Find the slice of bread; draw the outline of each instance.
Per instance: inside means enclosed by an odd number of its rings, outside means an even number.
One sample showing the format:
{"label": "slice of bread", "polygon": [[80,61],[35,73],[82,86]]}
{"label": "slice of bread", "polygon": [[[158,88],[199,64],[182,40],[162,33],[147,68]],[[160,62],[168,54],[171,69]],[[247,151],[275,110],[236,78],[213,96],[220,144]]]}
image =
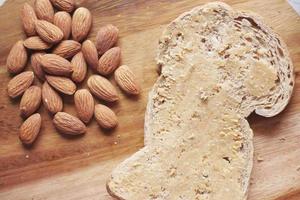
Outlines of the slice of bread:
{"label": "slice of bread", "polygon": [[107,183],[107,190],[113,196],[123,200],[243,200],[247,198],[247,190],[252,167],[253,146],[252,141],[253,135],[246,118],[253,111],[262,116],[271,117],[282,111],[288,103],[292,93],[294,82],[293,66],[288,53],[286,46],[280,37],[269,28],[257,15],[247,12],[235,11],[226,4],[217,2],[198,7],[188,12],[183,14],[167,26],[160,40],[157,60],[161,70],[161,74],[153,89],[150,93],[145,119],[145,147],[119,165],[113,172]]}

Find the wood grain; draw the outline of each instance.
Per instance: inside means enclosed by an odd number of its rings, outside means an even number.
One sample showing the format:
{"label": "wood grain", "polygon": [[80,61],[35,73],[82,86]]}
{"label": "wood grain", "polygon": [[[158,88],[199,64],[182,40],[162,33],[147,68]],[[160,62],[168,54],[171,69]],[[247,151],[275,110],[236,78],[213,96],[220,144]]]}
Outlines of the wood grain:
{"label": "wood grain", "polygon": [[[118,44],[122,49],[122,63],[129,65],[136,75],[143,88],[142,93],[139,98],[129,99],[118,89],[121,98],[120,102],[112,106],[119,119],[119,126],[114,132],[104,132],[98,126],[94,120],[89,124],[87,134],[82,137],[69,138],[57,133],[52,124],[51,117],[43,107],[39,111],[42,116],[43,122],[41,134],[34,146],[29,149],[22,146],[18,139],[18,128],[22,121],[19,115],[18,106],[19,100],[11,101],[6,94],[6,85],[10,78],[5,67],[5,60],[12,45],[20,38],[25,38],[19,18],[19,11],[25,0],[8,0],[0,9],[1,28],[0,41],[0,89],[1,93],[0,100],[0,199],[6,200],[17,199],[54,199],[111,199],[106,192],[105,183],[112,169],[125,158],[129,156],[143,146],[143,121],[148,92],[157,78],[155,58],[158,39],[164,26],[180,14],[208,1],[198,0],[185,0],[181,1],[169,0],[118,0],[112,1],[106,0],[98,1],[94,0],[77,2],[91,10],[93,17],[93,28],[89,37],[94,42],[97,28],[108,23],[112,23],[120,29],[120,40]],[[297,78],[294,95],[290,104],[284,112],[273,118],[264,118],[253,115],[249,116],[250,124],[254,131],[255,159],[249,194],[249,200],[295,200],[300,198],[300,123],[300,78]],[[256,12],[264,17],[266,22],[274,28],[283,38],[287,44],[293,60],[296,72],[300,72],[300,19],[285,0],[252,1],[244,0],[228,0],[227,3],[238,9],[251,10]],[[73,99],[64,97],[65,111],[75,115]],[[263,159],[260,163],[257,158]]]}

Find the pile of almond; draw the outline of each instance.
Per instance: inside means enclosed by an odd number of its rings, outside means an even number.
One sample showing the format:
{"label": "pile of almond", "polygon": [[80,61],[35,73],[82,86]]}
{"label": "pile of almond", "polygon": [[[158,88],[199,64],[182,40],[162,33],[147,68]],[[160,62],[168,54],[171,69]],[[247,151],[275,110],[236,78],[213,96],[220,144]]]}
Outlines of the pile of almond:
{"label": "pile of almond", "polygon": [[[95,105],[94,98],[95,97],[102,101],[111,102],[118,101],[119,97],[117,91],[107,78],[113,74],[116,82],[123,91],[131,95],[139,95],[140,89],[130,68],[126,65],[120,66],[121,54],[121,49],[118,47],[114,47],[118,39],[118,28],[112,25],[107,25],[99,29],[96,38],[95,44],[90,40],[86,40],[92,25],[92,16],[89,10],[83,7],[76,8],[74,0],[35,0],[33,7],[26,2],[22,8],[21,15],[24,31],[28,37],[27,39],[18,41],[12,48],[7,58],[7,69],[11,74],[15,75],[8,84],[8,94],[12,99],[21,96],[20,107],[20,111],[21,115],[25,120],[20,128],[19,138],[25,144],[32,144],[39,134],[42,121],[40,114],[36,113],[40,106],[41,102],[53,117],[53,123],[57,130],[65,134],[78,135],[86,132],[86,126],[91,120],[93,116],[101,127],[105,129],[111,129],[117,126],[117,118],[114,112],[108,107],[102,104]],[[63,111],[63,99],[61,94],[68,95],[74,95],[74,99],[77,116],[73,116]],[[77,90],[77,84],[82,82],[86,79],[88,68],[90,68],[94,74],[87,78],[87,89],[81,89]],[[24,71],[28,60],[30,60],[32,71]],[[42,87],[33,84],[35,77],[42,83]]]}

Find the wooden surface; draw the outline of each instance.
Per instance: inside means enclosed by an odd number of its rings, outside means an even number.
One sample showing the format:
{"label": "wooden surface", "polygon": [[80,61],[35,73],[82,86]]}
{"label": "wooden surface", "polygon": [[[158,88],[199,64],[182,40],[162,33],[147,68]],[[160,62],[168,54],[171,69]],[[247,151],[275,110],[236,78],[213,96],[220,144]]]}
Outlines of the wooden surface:
{"label": "wooden surface", "polygon": [[[122,62],[132,68],[143,88],[141,96],[136,99],[128,99],[119,91],[121,98],[120,102],[112,107],[119,117],[119,127],[114,132],[103,132],[94,121],[89,125],[87,134],[79,138],[68,138],[56,132],[51,122],[51,116],[42,108],[38,111],[42,114],[43,122],[41,134],[33,147],[29,149],[23,147],[18,140],[18,128],[22,121],[19,115],[18,106],[19,100],[13,101],[9,99],[6,93],[6,85],[10,78],[5,68],[5,60],[11,46],[20,38],[24,38],[19,19],[19,9],[26,0],[8,0],[0,9],[0,23],[1,27],[0,42],[0,174],[0,200],[57,199],[83,199],[96,200],[111,199],[105,190],[105,182],[111,171],[117,164],[143,146],[143,124],[145,107],[147,102],[147,95],[157,76],[154,58],[159,36],[164,26],[183,12],[209,1],[193,0],[178,1],[172,0],[117,0],[113,1],[103,0],[99,1],[93,0],[79,3],[90,9],[93,15],[93,29],[89,37],[94,41],[97,28],[104,24],[112,23],[120,28],[120,38],[119,45],[122,49]],[[296,81],[294,96],[286,110],[278,116],[271,118],[264,118],[253,115],[249,117],[250,123],[254,131],[255,159],[249,194],[249,200],[300,200],[300,76]],[[283,37],[287,44],[293,60],[296,72],[300,72],[300,19],[285,0],[252,1],[244,0],[231,0],[226,2],[235,8],[251,10],[256,12],[264,17],[266,22],[274,28]],[[75,114],[72,98],[65,98],[65,111]]]}

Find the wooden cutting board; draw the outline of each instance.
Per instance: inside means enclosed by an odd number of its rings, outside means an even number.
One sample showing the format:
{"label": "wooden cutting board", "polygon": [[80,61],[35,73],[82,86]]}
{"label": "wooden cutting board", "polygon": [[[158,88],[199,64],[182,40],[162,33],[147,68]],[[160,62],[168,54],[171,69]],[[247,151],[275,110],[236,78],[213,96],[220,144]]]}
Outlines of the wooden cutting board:
{"label": "wooden cutting board", "polygon": [[[136,75],[143,88],[142,93],[139,98],[126,98],[120,90],[120,102],[112,106],[119,119],[119,127],[113,132],[103,132],[94,121],[89,124],[87,134],[81,137],[69,138],[57,133],[51,122],[51,118],[43,107],[39,110],[43,119],[42,131],[34,146],[29,149],[23,147],[18,139],[18,128],[22,122],[18,111],[19,100],[10,100],[6,93],[7,82],[11,79],[5,68],[5,60],[12,45],[18,40],[25,37],[22,31],[19,16],[19,11],[25,0],[8,0],[0,9],[0,25],[1,29],[0,40],[0,156],[0,199],[4,200],[77,199],[101,200],[110,198],[105,189],[105,182],[111,171],[117,164],[143,146],[143,122],[148,93],[157,77],[155,57],[158,40],[164,26],[180,14],[208,1],[198,0],[129,0],[125,1],[117,0],[113,1],[105,0],[98,1],[94,0],[78,2],[92,11],[93,19],[93,28],[89,37],[94,40],[98,28],[102,25],[112,23],[120,28],[120,40],[118,45],[122,47],[122,63],[129,65]],[[254,131],[255,160],[248,200],[300,200],[300,78],[297,78],[293,97],[289,105],[284,112],[273,118],[264,118],[253,115],[249,117],[250,123]],[[263,16],[266,22],[271,26],[281,35],[287,44],[293,60],[296,72],[300,72],[300,18],[284,0],[270,0],[266,1],[256,0],[230,0],[225,2],[238,9],[245,9],[254,11]],[[64,111],[75,114],[72,98],[64,98]]]}

